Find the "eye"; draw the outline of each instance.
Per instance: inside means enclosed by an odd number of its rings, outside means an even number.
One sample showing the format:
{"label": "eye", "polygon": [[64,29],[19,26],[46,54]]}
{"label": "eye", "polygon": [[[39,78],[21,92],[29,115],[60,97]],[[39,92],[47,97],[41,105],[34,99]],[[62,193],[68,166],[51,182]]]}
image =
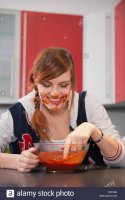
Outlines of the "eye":
{"label": "eye", "polygon": [[50,87],[51,85],[51,83],[47,82],[45,82],[41,84],[45,87]]}
{"label": "eye", "polygon": [[60,86],[64,88],[68,87],[69,85],[69,83],[61,83]]}

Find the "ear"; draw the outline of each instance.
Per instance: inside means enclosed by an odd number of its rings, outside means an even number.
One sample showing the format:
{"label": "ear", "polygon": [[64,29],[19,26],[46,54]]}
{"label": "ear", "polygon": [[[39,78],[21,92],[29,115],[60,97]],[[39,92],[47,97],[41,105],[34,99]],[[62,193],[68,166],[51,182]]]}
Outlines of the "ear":
{"label": "ear", "polygon": [[32,75],[34,81],[35,83],[36,76],[34,75]]}

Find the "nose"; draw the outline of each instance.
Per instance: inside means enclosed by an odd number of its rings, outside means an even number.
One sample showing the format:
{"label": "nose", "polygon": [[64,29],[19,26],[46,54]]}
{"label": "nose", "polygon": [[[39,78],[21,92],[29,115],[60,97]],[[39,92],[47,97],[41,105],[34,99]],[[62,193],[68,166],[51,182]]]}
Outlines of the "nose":
{"label": "nose", "polygon": [[53,87],[51,90],[51,96],[56,97],[60,96],[59,95],[59,91],[58,87]]}

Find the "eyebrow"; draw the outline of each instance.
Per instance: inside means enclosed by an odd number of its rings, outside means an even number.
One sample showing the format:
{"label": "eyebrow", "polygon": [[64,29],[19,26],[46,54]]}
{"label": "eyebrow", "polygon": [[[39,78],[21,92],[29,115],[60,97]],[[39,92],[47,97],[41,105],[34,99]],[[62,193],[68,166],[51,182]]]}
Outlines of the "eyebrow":
{"label": "eyebrow", "polygon": [[[61,83],[70,83],[72,81],[69,80],[65,80],[67,81],[58,82]],[[51,84],[51,80],[47,80],[49,81],[44,81],[46,82],[50,82]],[[43,83],[44,83],[44,82],[43,82]]]}
{"label": "eyebrow", "polygon": [[61,81],[63,82],[59,82],[62,83],[70,83],[72,81]]}

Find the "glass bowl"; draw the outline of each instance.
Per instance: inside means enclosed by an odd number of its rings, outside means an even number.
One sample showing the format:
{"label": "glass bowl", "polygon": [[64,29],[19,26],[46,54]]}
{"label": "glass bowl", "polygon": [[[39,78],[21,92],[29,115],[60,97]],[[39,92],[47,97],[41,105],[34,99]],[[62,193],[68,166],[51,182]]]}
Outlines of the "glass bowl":
{"label": "glass bowl", "polygon": [[53,144],[39,143],[38,145],[39,151],[38,155],[41,163],[43,167],[44,166],[48,172],[71,172],[76,171],[79,166],[80,166],[84,159],[86,155],[88,149],[88,145],[87,145],[80,150],[74,150],[74,152],[70,146],[69,151],[68,157],[64,158],[64,145],[58,144]]}

